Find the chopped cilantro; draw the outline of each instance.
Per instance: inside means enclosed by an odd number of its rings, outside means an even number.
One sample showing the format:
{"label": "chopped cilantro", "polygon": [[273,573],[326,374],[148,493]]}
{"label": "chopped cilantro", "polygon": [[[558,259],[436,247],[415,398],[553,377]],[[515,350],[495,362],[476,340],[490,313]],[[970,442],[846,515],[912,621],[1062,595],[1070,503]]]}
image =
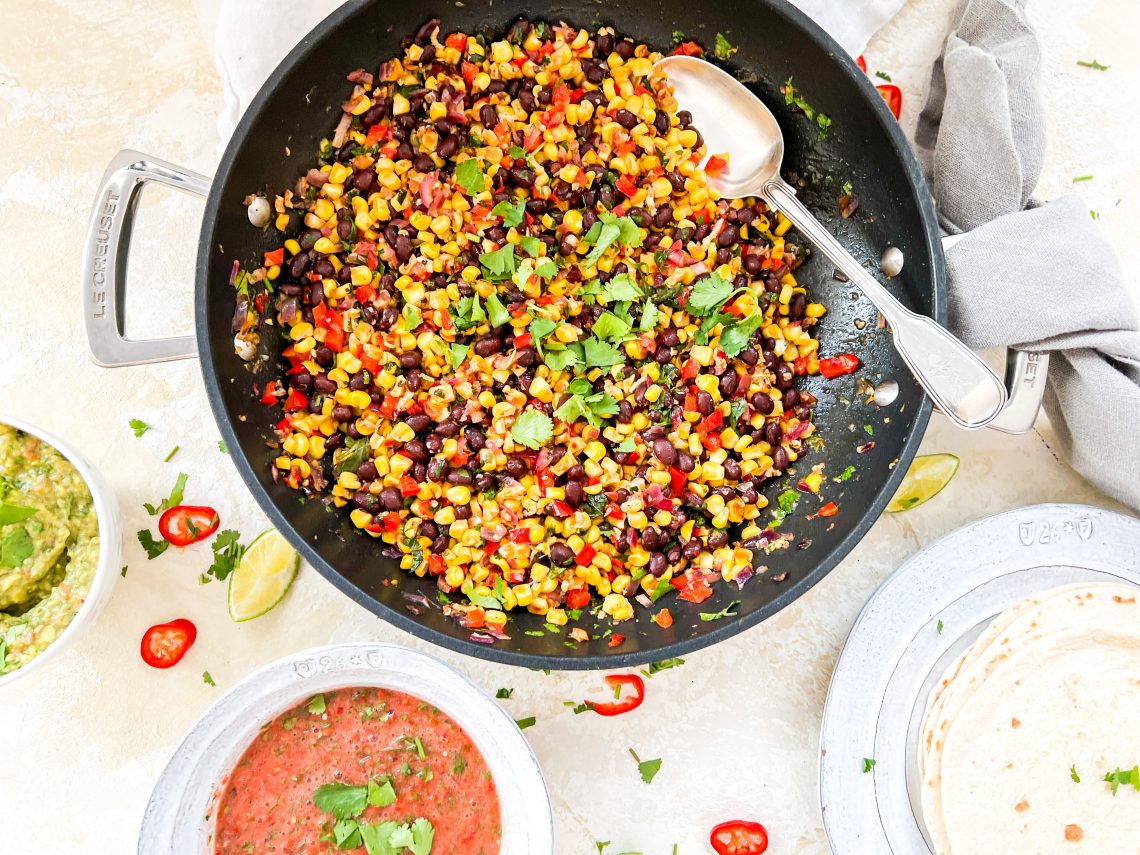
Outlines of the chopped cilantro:
{"label": "chopped cilantro", "polygon": [[325,713],[327,709],[327,705],[325,697],[323,693],[319,693],[311,698],[306,707],[309,713],[315,715],[321,715]]}
{"label": "chopped cilantro", "polygon": [[493,280],[500,280],[509,279],[516,269],[516,261],[513,245],[506,243],[497,250],[480,254],[479,260],[486,272],[486,278]]}
{"label": "chopped cilantro", "polygon": [[538,410],[528,409],[518,415],[511,428],[511,436],[518,443],[532,449],[536,449],[553,435],[553,423],[550,417]]}
{"label": "chopped cilantro", "polygon": [[477,158],[469,158],[456,165],[454,172],[456,181],[472,196],[479,194],[485,189],[485,178],[481,163]]}
{"label": "chopped cilantro", "polygon": [[635,450],[636,444],[632,437],[628,437],[613,448],[614,452],[619,453],[629,453]]}
{"label": "chopped cilantro", "polygon": [[516,725],[521,729],[525,729],[535,725],[536,723],[536,719],[533,715],[525,718],[516,720]]}
{"label": "chopped cilantro", "polygon": [[638,765],[639,772],[644,783],[650,784],[660,769],[662,761],[660,758],[650,760],[642,761],[633,748],[629,748],[629,753],[634,758]]}
{"label": "chopped cilantro", "polygon": [[227,444],[224,440],[218,440],[217,445],[218,451],[223,454],[228,454],[229,452]]}
{"label": "chopped cilantro", "polygon": [[937,623],[937,632],[940,636],[942,634],[944,627],[943,621],[940,618]]}
{"label": "chopped cilantro", "polygon": [[675,657],[657,662],[651,663],[648,669],[648,675],[651,676],[661,671],[674,668],[684,664],[685,660],[679,657]]}
{"label": "chopped cilantro", "polygon": [[650,300],[645,303],[639,324],[639,331],[644,332],[650,331],[656,328],[660,313],[656,305]]}
{"label": "chopped cilantro", "polygon": [[213,687],[217,685],[214,680],[208,671],[204,671],[202,674],[202,679],[204,683]]}
{"label": "chopped cilantro", "polygon": [[1096,59],[1089,61],[1081,60],[1076,63],[1078,66],[1099,71],[1104,71],[1108,70],[1110,66],[1100,64]]}
{"label": "chopped cilantro", "polygon": [[169,546],[168,542],[162,539],[158,540],[154,539],[151,533],[148,529],[144,529],[137,532],[138,540],[145,551],[149,560],[153,560],[166,551]]}
{"label": "chopped cilantro", "polygon": [[129,426],[137,439],[151,429],[150,425],[138,419],[130,419]]}
{"label": "chopped cilantro", "polygon": [[369,780],[367,787],[367,800],[368,804],[376,807],[386,807],[395,802],[397,797],[390,778],[384,778],[382,782],[375,779]]}
{"label": "chopped cilantro", "polygon": [[874,75],[888,82],[892,82],[892,78],[886,73],[882,71],[876,71]]}
{"label": "chopped cilantro", "polygon": [[871,758],[863,758],[863,773],[865,774],[870,772],[876,764],[875,760]]}
{"label": "chopped cilantro", "polygon": [[685,311],[691,315],[703,317],[714,311],[731,297],[734,291],[733,284],[716,274],[712,273],[694,282],[685,305]]}
{"label": "chopped cilantro", "polygon": [[583,237],[582,241],[594,244],[591,250],[583,261],[584,266],[594,266],[605,251],[615,242],[627,247],[640,245],[641,241],[640,230],[629,216],[616,217],[612,212],[601,212],[598,220]]}
{"label": "chopped cilantro", "polygon": [[452,318],[457,330],[463,331],[476,327],[486,319],[486,314],[483,308],[478,294],[471,295],[473,296],[461,298],[450,311]]}
{"label": "chopped cilantro", "polygon": [[848,465],[841,473],[833,478],[833,481],[842,482],[851,478],[855,471],[855,467],[852,465]]}
{"label": "chopped cilantro", "polygon": [[166,456],[163,462],[169,462],[175,455],[180,449],[180,445],[175,445],[172,449]]}
{"label": "chopped cilantro", "polygon": [[721,59],[727,59],[738,50],[731,45],[722,33],[718,32],[715,36],[714,45],[714,57]]}
{"label": "chopped cilantro", "polygon": [[717,612],[713,613],[699,612],[699,618],[703,621],[713,621],[738,614],[733,610],[741,604],[741,601],[732,601],[728,606]]}
{"label": "chopped cilantro", "polygon": [[510,316],[506,309],[498,297],[496,293],[492,292],[486,299],[486,309],[489,321],[493,327],[500,327],[510,322]]}
{"label": "chopped cilantro", "polygon": [[470,350],[471,345],[454,342],[449,346],[448,357],[452,367],[456,368],[465,360]]}
{"label": "chopped cilantro", "polygon": [[789,490],[782,491],[777,498],[778,508],[773,511],[772,518],[773,520],[772,525],[777,525],[783,521],[793,510],[799,498],[799,493],[794,490]]}
{"label": "chopped cilantro", "polygon": [[156,507],[148,503],[144,503],[144,507],[150,515],[154,516],[170,508],[181,504],[183,500],[183,493],[188,477],[185,473],[180,473],[177,477],[175,484],[171,491],[170,495],[165,499]]}
{"label": "chopped cilantro", "polygon": [[509,699],[512,697],[514,690],[513,688],[508,688],[504,687],[497,690],[496,694],[496,698],[501,699]]}
{"label": "chopped cilantro", "polygon": [[313,802],[319,810],[331,814],[338,819],[346,819],[358,816],[364,811],[368,802],[368,790],[366,786],[353,786],[335,782],[318,786],[313,794]]}
{"label": "chopped cilantro", "polygon": [[1140,791],[1140,766],[1135,766],[1129,770],[1122,770],[1118,767],[1112,772],[1105,774],[1104,781],[1109,783],[1111,788],[1112,794],[1115,796],[1120,785],[1131,785],[1135,790]]}
{"label": "chopped cilantro", "polygon": [[226,580],[236,567],[245,551],[245,546],[239,542],[240,534],[237,530],[226,529],[218,533],[211,544],[214,557],[211,566],[206,570],[206,575],[220,581]]}
{"label": "chopped cilantro", "polygon": [[600,339],[614,341],[619,341],[627,337],[631,331],[631,325],[608,310],[598,317],[593,326],[592,332]]}
{"label": "chopped cilantro", "polygon": [[411,332],[420,326],[422,322],[422,317],[419,309],[410,303],[405,305],[401,315],[405,330]]}
{"label": "chopped cilantro", "polygon": [[1081,779],[1075,768],[1075,763],[1070,768],[1070,776],[1073,781],[1079,783],[1081,782]]}
{"label": "chopped cilantro", "polygon": [[625,361],[624,356],[613,346],[592,336],[582,342],[584,361],[587,366],[605,367],[619,364]]}
{"label": "chopped cilantro", "polygon": [[1072,180],[1073,183],[1085,182],[1091,180],[1095,177],[1091,174],[1085,175],[1075,176]]}
{"label": "chopped cilantro", "polygon": [[726,327],[722,332],[719,339],[720,347],[728,358],[734,358],[748,346],[752,336],[760,327],[765,319],[761,312],[754,312],[747,317]]}
{"label": "chopped cilantro", "polygon": [[629,275],[622,274],[612,278],[603,288],[602,293],[609,301],[626,301],[639,299],[642,295],[642,291]]}
{"label": "chopped cilantro", "polygon": [[515,227],[519,225],[523,222],[525,210],[525,201],[520,198],[513,203],[509,200],[505,200],[495,205],[491,212],[492,215],[502,217],[504,227]]}
{"label": "chopped cilantro", "polygon": [[541,251],[542,243],[537,237],[526,235],[519,238],[518,245],[525,253],[533,258],[537,257]]}

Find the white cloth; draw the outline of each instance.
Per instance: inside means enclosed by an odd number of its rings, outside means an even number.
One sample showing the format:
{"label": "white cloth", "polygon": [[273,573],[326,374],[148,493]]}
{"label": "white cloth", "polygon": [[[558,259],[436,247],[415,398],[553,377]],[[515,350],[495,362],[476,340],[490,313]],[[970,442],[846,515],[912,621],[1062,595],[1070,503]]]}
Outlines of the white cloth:
{"label": "white cloth", "polygon": [[792,3],[811,17],[853,56],[860,55],[873,35],[905,4],[905,0],[792,0]]}

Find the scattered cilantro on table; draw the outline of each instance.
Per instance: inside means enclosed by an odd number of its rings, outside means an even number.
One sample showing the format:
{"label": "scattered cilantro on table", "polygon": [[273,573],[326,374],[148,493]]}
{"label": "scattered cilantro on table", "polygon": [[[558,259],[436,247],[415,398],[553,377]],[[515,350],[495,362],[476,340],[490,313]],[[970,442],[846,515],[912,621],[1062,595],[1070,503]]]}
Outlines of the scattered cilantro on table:
{"label": "scattered cilantro on table", "polygon": [[139,419],[131,419],[129,422],[129,426],[136,438],[140,438],[144,434],[151,429],[151,426]]}
{"label": "scattered cilantro on table", "polygon": [[650,784],[660,769],[662,761],[660,758],[650,760],[642,761],[633,748],[629,748],[629,753],[637,763],[639,772],[644,783]]}

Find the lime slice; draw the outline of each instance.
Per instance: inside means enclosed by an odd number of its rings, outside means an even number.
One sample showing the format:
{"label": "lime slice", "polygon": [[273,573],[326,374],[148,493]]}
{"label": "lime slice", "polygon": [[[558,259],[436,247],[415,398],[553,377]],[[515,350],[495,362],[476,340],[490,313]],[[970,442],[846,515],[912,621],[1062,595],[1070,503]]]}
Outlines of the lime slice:
{"label": "lime slice", "polygon": [[916,457],[911,464],[897,493],[886,509],[886,513],[896,513],[908,510],[922,504],[939,493],[953,478],[959,466],[959,458],[952,454],[941,453]]}
{"label": "lime slice", "polygon": [[237,622],[247,621],[265,614],[275,607],[287,593],[296,575],[299,564],[299,555],[276,529],[268,529],[257,536],[245,551],[237,567],[230,576],[228,588],[228,607],[231,618]]}

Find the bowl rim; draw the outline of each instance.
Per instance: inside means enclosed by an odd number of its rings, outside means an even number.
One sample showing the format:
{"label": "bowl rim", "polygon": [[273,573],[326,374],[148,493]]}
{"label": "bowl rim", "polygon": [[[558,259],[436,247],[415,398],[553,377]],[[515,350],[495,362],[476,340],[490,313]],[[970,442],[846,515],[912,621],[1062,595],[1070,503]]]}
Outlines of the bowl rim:
{"label": "bowl rim", "polygon": [[[197,853],[197,840],[184,837],[184,821],[205,822],[206,841],[211,843],[214,823],[212,812],[224,783],[260,728],[315,694],[358,686],[375,686],[402,692],[437,705],[468,734],[492,770],[504,822],[501,853],[508,855],[553,855],[553,815],[549,792],[533,749],[509,713],[486,691],[463,672],[428,653],[388,642],[356,641],[306,648],[272,661],[248,673],[206,708],[187,730],[155,782],[139,827],[138,855]],[[206,816],[193,813],[205,786],[197,776],[209,777],[209,792],[205,794]]]}
{"label": "bowl rim", "polygon": [[26,665],[0,676],[0,690],[31,673],[37,673],[75,640],[92,623],[108,597],[118,577],[118,566],[122,553],[121,538],[122,528],[115,494],[98,470],[74,447],[54,434],[23,419],[0,412],[0,424],[9,426],[35,437],[51,446],[76,468],[91,495],[97,518],[99,542],[99,553],[93,578],[82,605],[60,635]]}

